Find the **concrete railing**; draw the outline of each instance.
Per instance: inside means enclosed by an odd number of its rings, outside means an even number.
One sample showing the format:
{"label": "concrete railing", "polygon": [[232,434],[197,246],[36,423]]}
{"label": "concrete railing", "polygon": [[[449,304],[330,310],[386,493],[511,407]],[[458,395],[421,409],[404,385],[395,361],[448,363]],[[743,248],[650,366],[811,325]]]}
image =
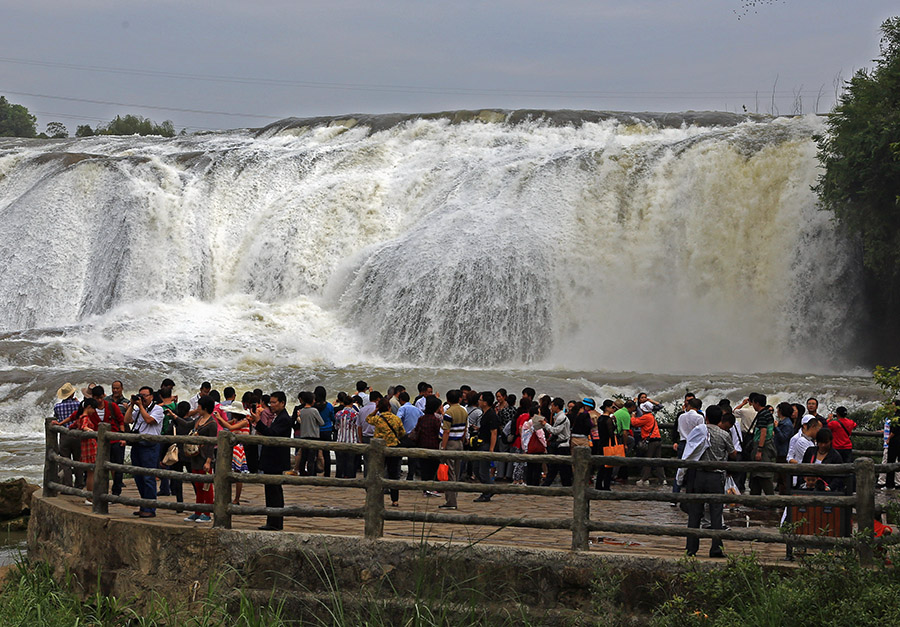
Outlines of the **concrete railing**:
{"label": "concrete railing", "polygon": [[[898,471],[900,464],[876,464],[866,456],[850,464],[785,464],[754,462],[702,462],[660,458],[595,456],[585,447],[576,447],[570,455],[533,455],[477,451],[443,451],[415,448],[387,447],[382,439],[373,439],[368,445],[238,434],[222,429],[217,437],[185,436],[161,436],[113,432],[108,424],[101,424],[98,431],[78,431],[52,425],[47,420],[44,494],[50,498],[60,493],[92,498],[94,514],[108,514],[109,503],[166,509],[186,510],[186,504],[111,495],[109,491],[109,472],[119,472],[214,485],[214,504],[190,504],[190,510],[213,513],[213,527],[231,529],[233,516],[255,515],[365,519],[365,538],[382,538],[385,521],[408,521],[487,526],[571,530],[573,550],[588,550],[590,531],[663,536],[711,538],[805,546],[848,547],[857,550],[862,563],[871,563],[875,546],[892,542],[888,538],[874,538],[876,473]],[[704,502],[733,503],[762,508],[814,506],[854,508],[859,532],[853,537],[810,536],[757,529],[717,530],[688,528],[683,526],[594,521],[590,516],[591,501],[671,502],[680,503]],[[773,472],[818,476],[855,476],[856,495],[821,492],[775,496],[680,493],[599,491],[589,485],[592,470],[604,466],[691,468],[732,472]],[[390,457],[470,461],[535,462],[573,466],[573,486],[554,487],[431,481],[393,480],[384,478],[385,460]],[[384,509],[384,489],[442,491],[533,496],[572,496],[571,517],[543,518],[394,510]],[[232,449],[236,443],[351,453],[364,456],[366,473],[363,479],[235,473],[231,470]],[[366,492],[364,508],[325,508],[291,505],[280,508],[234,505],[230,501],[232,483],[364,488]],[[110,443],[114,441],[216,445],[216,462],[213,474],[195,474],[109,462]],[[98,441],[95,464],[77,462],[59,455],[58,435],[62,433]],[[59,465],[95,472],[92,492],[58,483]]]}

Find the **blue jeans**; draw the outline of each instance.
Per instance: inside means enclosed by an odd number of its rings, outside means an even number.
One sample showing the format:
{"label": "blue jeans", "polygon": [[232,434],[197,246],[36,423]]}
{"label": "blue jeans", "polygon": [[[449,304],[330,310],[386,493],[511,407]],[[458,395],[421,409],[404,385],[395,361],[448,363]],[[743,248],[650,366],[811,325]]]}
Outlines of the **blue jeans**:
{"label": "blue jeans", "polygon": [[[158,467],[160,446],[158,443],[150,444],[143,443],[132,446],[132,452],[131,456],[133,465],[145,468],[154,469]],[[141,498],[152,500],[156,500],[157,494],[156,478],[148,475],[135,475],[134,479]],[[142,506],[139,511],[146,512],[155,513],[155,508],[144,507]]]}

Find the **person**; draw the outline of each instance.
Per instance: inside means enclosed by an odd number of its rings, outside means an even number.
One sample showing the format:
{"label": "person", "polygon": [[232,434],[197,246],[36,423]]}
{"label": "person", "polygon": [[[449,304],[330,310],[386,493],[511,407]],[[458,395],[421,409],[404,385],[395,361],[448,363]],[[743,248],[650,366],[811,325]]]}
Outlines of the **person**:
{"label": "person", "polygon": [[[126,422],[133,425],[134,431],[140,434],[153,435],[160,435],[164,416],[163,409],[153,401],[154,394],[152,387],[144,386],[139,389],[138,395],[132,396],[126,409],[125,418]],[[141,441],[133,443],[131,451],[132,465],[139,467],[153,469],[158,468],[160,444]],[[142,474],[134,474],[135,483],[142,499],[155,501],[157,497],[157,486],[155,477]],[[134,514],[142,518],[156,517],[156,508],[142,505]]]}
{"label": "person", "polygon": [[[50,424],[70,428],[81,405],[75,396],[77,390],[72,384],[67,382],[58,389],[56,395],[58,400],[53,409],[54,419]],[[73,434],[59,434],[59,452],[60,456],[76,461],[80,461],[81,451],[81,441]],[[85,472],[59,463],[58,479],[60,483],[66,486],[73,486],[80,489],[85,485]]]}
{"label": "person", "polygon": [[[91,431],[96,432],[101,421],[100,417],[97,412],[97,401],[92,396],[84,399],[69,426],[70,429],[77,429],[81,431]],[[81,438],[80,443],[80,461],[84,463],[96,463],[97,440],[92,438]],[[85,490],[92,492],[94,483],[94,470],[87,470]],[[93,504],[89,496],[84,502],[89,505]]]}
{"label": "person", "polygon": [[[840,464],[845,463],[842,457],[833,447],[833,430],[822,428],[816,433],[816,446],[808,448],[804,454],[802,463],[809,464]],[[805,478],[808,485],[812,479],[817,488],[832,491],[844,491],[846,478],[842,476],[816,477],[808,476]]]}
{"label": "person", "polygon": [[823,425],[826,424],[826,418],[818,414],[819,403],[816,397],[811,397],[807,399],[806,406],[806,412],[814,417],[820,421]]}
{"label": "person", "polygon": [[[646,458],[662,458],[662,451],[661,434],[653,410],[655,403],[645,399],[642,415],[631,417],[631,425],[640,429],[641,435],[641,441],[646,443],[643,453]],[[651,472],[658,480],[660,486],[666,486],[667,484],[663,468],[658,466],[651,469],[650,465],[644,465],[637,485],[649,486]],[[641,395],[646,399],[646,394]]]}
{"label": "person", "polygon": [[[731,435],[718,426],[721,420],[722,410],[719,406],[713,405],[706,408],[704,424],[694,427],[688,436],[682,459],[694,461],[713,461],[720,462],[736,458]],[[725,470],[688,469],[678,468],[677,479],[689,494],[725,494]],[[688,506],[688,527],[698,529],[700,525],[705,506],[709,506],[711,529],[723,529],[723,502],[690,502]],[[713,539],[709,554],[711,558],[725,558],[722,539]],[[699,549],[699,537],[689,535],[686,542],[686,554],[694,557]]]}
{"label": "person", "polygon": [[391,404],[392,411],[399,416],[399,410],[402,405],[402,403],[399,398],[400,394],[406,391],[406,387],[401,384],[398,384],[389,389],[388,397]]}
{"label": "person", "polygon": [[[194,428],[195,435],[205,437],[215,437],[218,431],[216,421],[213,415],[215,413],[216,403],[211,396],[201,396],[197,402],[197,416]],[[191,473],[201,475],[212,475],[215,456],[215,444],[201,444],[198,448],[198,454],[191,457]],[[193,482],[197,504],[207,504],[212,505],[214,501],[214,491],[212,483]],[[198,511],[184,519],[187,522],[210,522],[212,517],[207,513]]]}
{"label": "person", "polygon": [[[293,421],[286,409],[286,396],[283,391],[277,391],[270,394],[268,407],[273,415],[270,425],[265,424],[262,420],[262,407],[257,407],[257,412],[251,420],[260,435],[273,437],[290,438]],[[263,445],[260,450],[260,458],[259,463],[260,469],[264,474],[279,475],[290,468],[290,448],[282,446]],[[265,484],[265,503],[267,508],[284,508],[283,488],[281,484]],[[283,529],[283,516],[271,515],[267,517],[266,524],[258,528],[262,530],[279,531]]]}
{"label": "person", "polygon": [[[631,418],[635,407],[634,402],[630,400],[626,402],[621,399],[615,399],[614,404],[615,410],[613,415],[616,422],[616,433],[618,438],[625,446],[626,454],[630,454],[635,445],[635,440],[631,433]],[[622,483],[627,482],[628,476],[628,467],[623,465],[618,470],[617,482]]]}
{"label": "person", "polygon": [[[493,407],[495,398],[492,391],[483,391],[478,396],[478,406],[481,412],[478,431],[479,451],[493,452],[496,450],[499,428],[499,419]],[[490,473],[492,460],[482,460],[475,464],[479,481],[483,484],[493,484],[493,478]],[[478,496],[473,502],[489,502],[493,494],[485,492]]]}
{"label": "person", "polygon": [[[104,389],[100,384],[91,389],[91,397],[96,405],[96,411],[100,422],[109,424],[111,432],[121,433],[126,430],[124,418],[118,404],[106,397]],[[124,441],[111,441],[109,446],[110,454],[110,459],[113,463],[124,463]],[[111,491],[114,495],[120,495],[123,485],[122,472],[113,474],[113,483]],[[122,459],[117,462],[112,459],[114,449],[116,452],[116,459]],[[118,455],[121,450],[121,456]]]}
{"label": "person", "polygon": [[191,411],[189,414],[189,418],[194,416],[198,413],[198,408],[199,398],[209,395],[212,389],[210,382],[204,381],[201,385],[198,393],[191,397],[188,402],[191,404]]}
{"label": "person", "polygon": [[[410,440],[419,448],[438,450],[442,442],[441,438],[442,416],[442,404],[439,398],[433,395],[426,398],[425,412],[418,420],[416,425],[409,434]],[[438,462],[437,458],[427,458],[418,460],[422,481],[434,481],[436,477]],[[422,493],[427,497],[436,497],[440,496],[439,492],[426,490]]]}
{"label": "person", "polygon": [[370,400],[370,395],[371,389],[365,381],[359,380],[356,384],[356,395],[359,396],[362,402],[361,407],[369,404]]}
{"label": "person", "polygon": [[[368,417],[377,411],[377,402],[382,398],[382,394],[378,390],[370,390],[367,403],[361,398],[363,402],[357,415],[357,422],[359,430],[359,441],[363,444],[368,444],[371,440],[374,434],[374,426],[367,421]],[[368,469],[364,466],[363,471],[366,477],[368,473]]]}
{"label": "person", "polygon": [[[346,392],[340,391],[337,398],[338,404],[335,415],[334,424],[337,442],[351,444],[359,444],[359,429],[357,423],[357,417],[361,400],[357,395],[351,399]],[[335,478],[356,478],[357,456],[351,452],[338,451],[336,455],[336,461]]]}
{"label": "person", "polygon": [[[794,433],[792,418],[794,412],[794,408],[790,403],[782,402],[776,406],[776,414],[774,425],[774,441],[776,452],[776,463],[786,463],[789,445]],[[790,494],[789,475],[786,471],[778,473],[779,494]]]}
{"label": "person", "polygon": [[[400,393],[399,398],[400,406],[396,414],[400,418],[406,433],[411,433],[415,428],[424,413],[421,409],[410,403],[410,396],[405,390]],[[407,460],[407,480],[414,480],[420,462],[415,458],[409,457]],[[437,403],[440,405],[439,398]],[[427,397],[422,397],[426,399],[427,405]]]}
{"label": "person", "polygon": [[853,420],[849,419],[847,407],[840,406],[835,409],[833,414],[830,413],[827,418],[827,426],[832,431],[833,441],[833,448],[841,457],[844,463],[850,463],[852,460],[852,442],[851,435],[857,424]]}
{"label": "person", "polygon": [[[233,401],[227,408],[228,421],[214,411],[214,418],[221,428],[246,435],[250,434],[250,422],[247,416],[248,412],[241,402]],[[232,450],[231,471],[240,474],[250,474],[244,444],[236,441]],[[234,497],[232,501],[233,505],[240,505],[240,500],[242,493],[242,482],[237,481],[235,485]]]}
{"label": "person", "polygon": [[[173,392],[173,388],[164,385],[160,388],[155,396],[155,400],[163,409],[163,422],[161,430],[161,435],[174,435],[174,426],[171,415],[175,413],[178,401],[177,397]],[[168,496],[172,494],[171,481],[169,478],[160,478],[157,496]],[[167,453],[168,445],[160,445],[160,453],[159,468],[164,469],[171,469],[162,463]]]}
{"label": "person", "polygon": [[424,413],[425,403],[425,399],[434,394],[432,385],[426,382],[420,382],[418,387],[419,395],[415,402],[415,406]]}
{"label": "person", "polygon": [[[190,404],[187,400],[178,402],[174,411],[167,410],[175,435],[182,436],[189,435],[193,428],[195,419],[186,417],[190,411]],[[177,444],[178,458],[176,462],[170,466],[170,469],[176,472],[182,472],[189,471],[191,459],[184,451],[184,443]],[[177,503],[183,503],[183,481],[173,479],[170,483],[171,494],[175,496]],[[179,509],[175,511],[183,511],[183,509]]]}
{"label": "person", "polygon": [[[512,404],[505,388],[499,388],[495,393],[495,411],[498,417],[500,428],[497,451],[506,453],[511,451],[511,447],[515,439],[515,421],[517,414],[515,407],[515,395],[512,396]],[[503,461],[496,463],[495,480],[512,481],[513,469],[512,464]]]}
{"label": "person", "polygon": [[[299,435],[300,439],[311,440],[318,440],[321,426],[325,423],[320,413],[314,408],[315,398],[313,392],[303,391],[298,394],[298,398],[303,405],[294,408],[295,430],[295,437]],[[299,448],[295,468],[295,473],[301,476],[316,476],[317,450],[309,448]]]}
{"label": "person", "polygon": [[[402,422],[399,417],[392,413],[389,400],[379,396],[375,412],[366,417],[367,422],[374,427],[373,437],[384,439],[386,447],[396,447],[400,445],[400,441],[406,434]],[[385,458],[385,472],[388,479],[399,480],[401,457],[390,456]],[[391,499],[391,506],[399,507],[399,489],[393,488],[389,490]]]}
{"label": "person", "polygon": [[[815,447],[815,438],[822,424],[812,415],[806,413],[799,422],[801,426],[800,430],[791,438],[787,459],[788,464],[796,464],[801,463],[807,450],[811,447]],[[793,477],[792,485],[795,487],[800,487],[800,476]]]}
{"label": "person", "polygon": [[[771,463],[775,461],[774,430],[774,418],[772,410],[767,405],[767,399],[764,394],[753,392],[749,396],[750,405],[757,413],[754,419],[754,425],[750,455],[752,461]],[[750,473],[750,495],[759,495],[763,492],[767,495],[774,495],[774,473],[770,471],[755,471]]]}
{"label": "person", "polygon": [[[443,433],[440,448],[446,451],[463,451],[463,443],[466,435],[467,423],[467,411],[460,405],[461,393],[460,389],[453,389],[447,392],[447,406],[443,414],[442,427]],[[448,468],[448,480],[455,483],[461,475],[461,460],[457,459],[447,460]],[[458,493],[454,491],[444,490],[445,503],[440,505],[438,509],[456,510]]]}
{"label": "person", "polygon": [[[335,412],[334,406],[326,400],[327,391],[325,387],[318,385],[314,390],[315,402],[313,406],[319,413],[323,421],[323,423],[319,430],[319,440],[326,442],[331,442],[335,440],[334,427],[333,423]],[[318,462],[322,467],[322,472],[324,477],[331,477],[331,453],[328,449],[317,451]]]}
{"label": "person", "polygon": [[[521,441],[524,452],[529,455],[542,455],[546,453],[546,437],[543,429],[539,428],[537,419],[529,413],[534,404],[524,398],[522,402],[531,405],[524,413],[520,415],[520,419],[525,418],[521,428]],[[539,486],[541,479],[541,469],[542,465],[540,461],[528,462],[526,466],[524,480],[526,485]]]}
{"label": "person", "polygon": [[[606,447],[617,445],[616,422],[613,414],[615,407],[612,399],[605,399],[601,406],[601,413],[597,420],[597,437],[593,454],[602,456]],[[608,467],[604,465],[598,468],[595,486],[597,490],[610,491],[612,479],[615,467]]]}
{"label": "person", "polygon": [[[894,400],[894,412],[891,418],[888,437],[887,459],[887,463],[891,464],[896,463],[900,456],[900,402]],[[888,472],[885,485],[887,489],[895,489],[895,472]]]}
{"label": "person", "polygon": [[[249,433],[256,436],[256,429],[249,417],[256,412],[256,408],[260,403],[260,399],[254,392],[248,391],[242,394],[241,403],[247,413],[248,421],[250,421],[250,429]],[[244,446],[249,474],[257,474],[259,470],[259,444],[249,444]]]}
{"label": "person", "polygon": [[[538,423],[550,436],[551,441],[555,440],[555,446],[551,447],[551,452],[556,455],[569,455],[571,450],[570,439],[572,432],[571,421],[565,410],[566,404],[563,398],[557,397],[552,400],[550,407],[552,414],[552,424],[541,418]],[[542,486],[551,486],[559,475],[563,486],[571,486],[573,481],[573,473],[571,464],[558,464],[554,463],[549,465],[547,476],[542,482]],[[583,407],[582,403],[577,403],[571,413],[573,419],[580,414]],[[582,431],[589,429],[589,418],[579,423]],[[579,435],[583,440],[587,440],[583,433]]]}
{"label": "person", "polygon": [[[515,426],[515,437],[511,449],[515,453],[525,453],[522,437],[522,429],[525,422],[531,419],[532,415],[531,412],[534,406],[533,401],[528,397],[523,395],[519,401]],[[513,465],[513,485],[525,485],[526,473],[526,464],[523,462],[515,462]]]}

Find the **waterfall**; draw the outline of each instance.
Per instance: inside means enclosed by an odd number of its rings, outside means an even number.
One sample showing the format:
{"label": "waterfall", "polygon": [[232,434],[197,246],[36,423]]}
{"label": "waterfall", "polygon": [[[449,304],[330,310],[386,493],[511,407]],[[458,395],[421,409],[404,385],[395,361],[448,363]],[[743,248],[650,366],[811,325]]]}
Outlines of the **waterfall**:
{"label": "waterfall", "polygon": [[149,362],[240,365],[280,362],[331,365],[375,363],[666,372],[830,371],[854,360],[859,268],[811,190],[818,172],[813,135],[825,128],[816,116],[774,119],[718,114],[673,115],[490,111],[289,120],[268,127],[173,138],[101,137],[46,141],[0,140],[0,213],[8,239],[0,254],[0,331],[12,338],[35,332],[55,347],[30,359],[83,363],[138,355]]}

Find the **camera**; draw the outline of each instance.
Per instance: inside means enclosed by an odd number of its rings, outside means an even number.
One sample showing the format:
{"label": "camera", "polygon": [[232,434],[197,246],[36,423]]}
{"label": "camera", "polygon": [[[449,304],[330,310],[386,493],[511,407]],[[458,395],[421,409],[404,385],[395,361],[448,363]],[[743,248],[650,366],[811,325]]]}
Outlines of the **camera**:
{"label": "camera", "polygon": [[131,401],[135,403],[140,402],[140,396],[136,394],[131,396]]}

